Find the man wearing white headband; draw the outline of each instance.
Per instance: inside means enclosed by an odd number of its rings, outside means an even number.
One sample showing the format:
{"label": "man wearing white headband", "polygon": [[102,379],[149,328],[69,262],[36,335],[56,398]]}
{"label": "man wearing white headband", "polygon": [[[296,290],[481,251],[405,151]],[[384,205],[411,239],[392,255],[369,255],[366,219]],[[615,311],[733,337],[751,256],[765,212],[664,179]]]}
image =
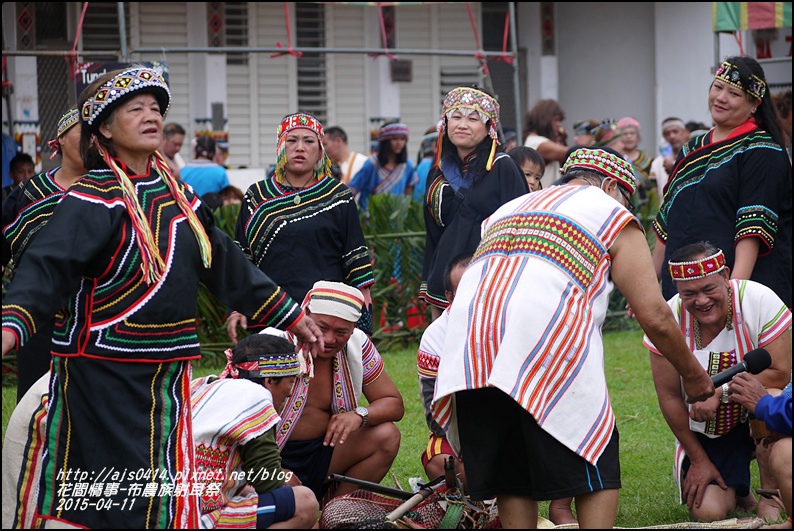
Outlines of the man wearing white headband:
{"label": "man wearing white headband", "polygon": [[690,132],[686,127],[684,121],[676,117],[669,117],[662,121],[662,135],[669,146],[670,151],[657,156],[652,163],[649,174],[649,179],[656,182],[657,190],[661,199],[664,194],[664,189],[671,173],[672,173],[673,166],[679,155],[682,148],[690,139]]}
{"label": "man wearing white headband", "polygon": [[[696,242],[682,247],[672,255],[668,266],[678,292],[668,303],[686,341],[705,371],[712,376],[741,362],[747,353],[757,348],[765,348],[773,358],[770,367],[756,376],[766,388],[781,390],[790,382],[791,364],[791,313],[781,299],[769,288],[755,281],[731,279],[723,251],[708,242]],[[646,335],[644,343],[650,351],[652,372],[661,409],[675,437],[675,479],[679,489],[681,504],[686,503],[693,520],[710,522],[725,519],[733,510],[754,511],[757,502],[750,490],[750,462],[757,451],[762,488],[770,488],[772,480],[762,456],[770,451],[763,445],[753,445],[752,426],[745,422],[747,413],[740,405],[730,400],[728,383],[716,389],[714,395],[704,402],[687,406],[681,394],[681,378]],[[759,517],[776,519],[779,510],[764,502],[758,504]]]}
{"label": "man wearing white headband", "polygon": [[[317,281],[303,300],[303,310],[317,323],[324,336],[324,349],[313,361],[313,367],[295,382],[291,397],[284,410],[277,435],[277,441],[280,447],[283,467],[291,471],[321,499],[326,492],[325,479],[330,474],[341,474],[376,483],[385,477],[399,450],[400,432],[394,423],[402,418],[404,413],[403,399],[385,369],[383,360],[369,337],[356,327],[365,300],[359,289],[340,282]],[[354,484],[343,483],[325,497],[334,497],[351,492],[357,488]],[[262,332],[294,339],[291,333],[269,328]],[[361,403],[362,392],[368,405]]]}

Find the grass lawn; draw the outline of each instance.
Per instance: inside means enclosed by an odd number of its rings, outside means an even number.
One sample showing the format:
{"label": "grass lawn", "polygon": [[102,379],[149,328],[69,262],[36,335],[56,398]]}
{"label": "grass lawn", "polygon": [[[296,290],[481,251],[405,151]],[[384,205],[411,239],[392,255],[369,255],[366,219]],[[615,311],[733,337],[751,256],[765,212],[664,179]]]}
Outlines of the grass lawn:
{"label": "grass lawn", "polygon": [[[659,410],[650,370],[649,353],[641,346],[642,332],[638,330],[605,333],[606,371],[608,384],[620,434],[621,468],[623,484],[616,524],[619,527],[637,527],[689,521],[686,507],[677,504],[677,491],[672,477],[673,437]],[[424,477],[419,457],[426,444],[428,432],[419,395],[416,370],[416,347],[382,353],[388,372],[403,395],[406,411],[405,417],[398,425],[402,433],[401,451],[383,484],[394,486],[393,475],[402,488],[408,489],[408,479],[413,476]],[[15,401],[15,387],[3,387],[3,435]],[[219,368],[200,368],[194,370],[196,376],[219,372]],[[753,464],[753,490],[759,486],[757,466]],[[541,516],[547,516],[547,503],[541,503]]]}

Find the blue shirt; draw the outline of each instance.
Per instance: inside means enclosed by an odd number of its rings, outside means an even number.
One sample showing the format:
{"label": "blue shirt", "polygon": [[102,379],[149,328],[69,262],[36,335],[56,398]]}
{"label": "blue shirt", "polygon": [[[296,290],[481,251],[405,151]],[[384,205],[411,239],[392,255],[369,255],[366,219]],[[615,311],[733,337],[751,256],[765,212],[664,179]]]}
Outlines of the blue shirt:
{"label": "blue shirt", "polygon": [[775,396],[769,394],[762,397],[756,404],[755,413],[756,418],[763,421],[769,429],[782,434],[791,436],[792,432],[792,406],[791,383],[781,395]]}
{"label": "blue shirt", "polygon": [[18,144],[11,136],[4,132],[2,134],[2,187],[4,188],[13,184],[13,182],[10,176],[10,161],[18,152]]}
{"label": "blue shirt", "polygon": [[413,190],[413,198],[418,201],[424,202],[427,186],[427,177],[434,161],[433,158],[428,157],[422,159],[416,167],[416,173],[418,177],[418,181]]}
{"label": "blue shirt", "polygon": [[397,169],[385,180],[380,177],[376,157],[370,157],[348,184],[354,194],[359,193],[358,200],[361,210],[366,211],[368,207],[368,196],[379,193],[403,194],[408,186],[416,186],[417,176],[412,160],[407,160],[400,174],[395,173]]}
{"label": "blue shirt", "polygon": [[180,170],[181,180],[193,188],[195,194],[200,197],[208,193],[217,193],[230,184],[225,168],[213,162],[202,159],[198,159],[186,165]]}

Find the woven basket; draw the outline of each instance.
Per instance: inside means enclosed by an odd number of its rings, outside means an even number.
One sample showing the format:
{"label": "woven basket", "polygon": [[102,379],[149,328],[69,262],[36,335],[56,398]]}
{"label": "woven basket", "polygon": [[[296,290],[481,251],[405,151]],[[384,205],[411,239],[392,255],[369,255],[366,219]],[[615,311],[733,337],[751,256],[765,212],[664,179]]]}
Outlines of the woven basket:
{"label": "woven basket", "polygon": [[320,522],[320,529],[376,529],[381,528],[420,529],[439,529],[449,506],[456,505],[463,508],[463,514],[458,525],[458,529],[491,529],[499,527],[498,514],[494,507],[485,505],[481,502],[472,502],[472,507],[463,503],[457,497],[447,496],[446,487],[442,487],[400,518],[392,522],[386,521],[386,516],[403,504],[404,500],[362,489],[332,499],[324,506]]}

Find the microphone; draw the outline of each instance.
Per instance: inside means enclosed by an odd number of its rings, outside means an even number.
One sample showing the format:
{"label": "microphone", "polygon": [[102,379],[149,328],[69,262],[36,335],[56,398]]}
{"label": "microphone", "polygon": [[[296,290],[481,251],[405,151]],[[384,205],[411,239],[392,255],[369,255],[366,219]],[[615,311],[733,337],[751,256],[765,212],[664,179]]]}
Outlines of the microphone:
{"label": "microphone", "polygon": [[758,348],[745,355],[743,360],[734,366],[727,369],[715,375],[711,376],[712,381],[715,388],[729,382],[737,374],[746,371],[754,375],[758,374],[767,368],[771,365],[771,357],[767,350],[762,348]]}

